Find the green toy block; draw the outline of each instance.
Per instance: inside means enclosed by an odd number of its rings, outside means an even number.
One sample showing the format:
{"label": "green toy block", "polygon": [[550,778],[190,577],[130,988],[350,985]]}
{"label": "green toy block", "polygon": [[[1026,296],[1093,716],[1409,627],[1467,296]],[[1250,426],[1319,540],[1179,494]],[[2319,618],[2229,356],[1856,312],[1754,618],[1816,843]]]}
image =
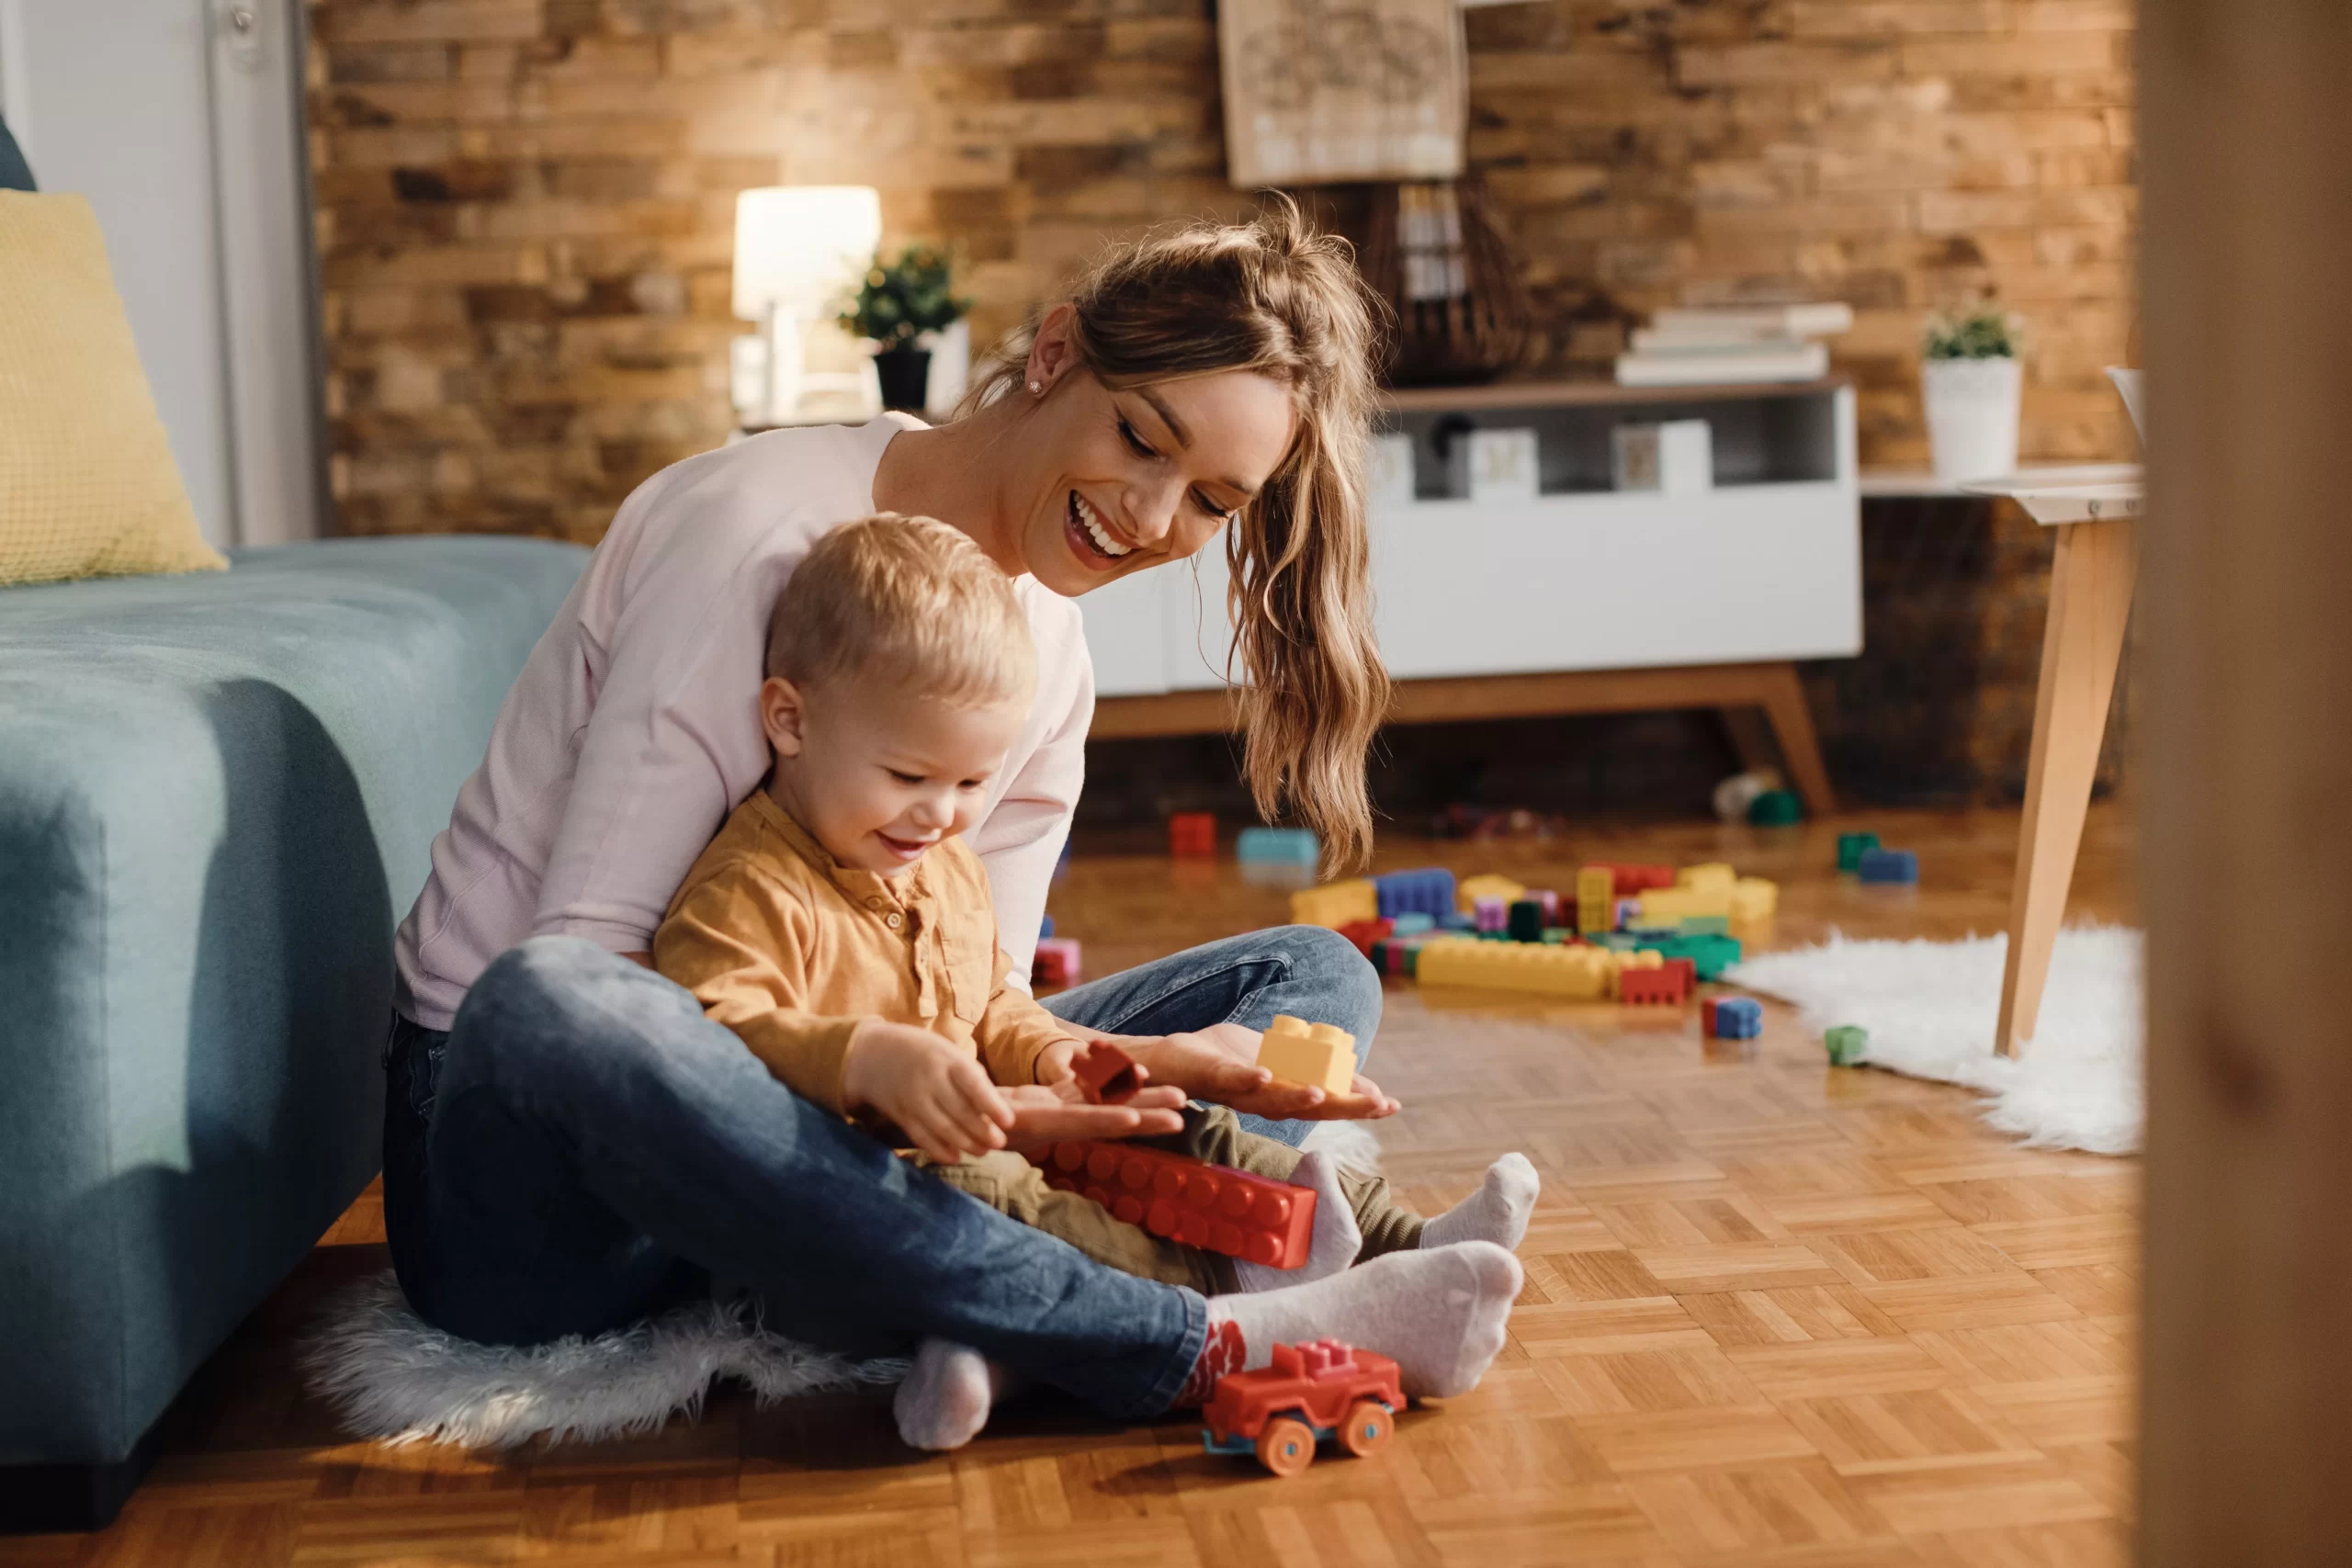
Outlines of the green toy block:
{"label": "green toy block", "polygon": [[1629,931],[1607,931],[1594,934],[1590,939],[1595,944],[1610,950],[1624,952],[1634,951],[1643,944]]}
{"label": "green toy block", "polygon": [[1720,916],[1691,916],[1679,920],[1679,933],[1683,935],[1727,935],[1729,929],[1728,918]]}
{"label": "green toy block", "polygon": [[1738,963],[1742,954],[1741,943],[1736,939],[1724,935],[1695,934],[1675,938],[1671,943],[1661,945],[1660,950],[1666,958],[1687,957],[1692,959],[1698,980],[1711,982],[1717,979],[1728,967]]}
{"label": "green toy block", "polygon": [[1566,928],[1548,927],[1543,930],[1541,940],[1545,944],[1561,944],[1568,942],[1576,933]]}
{"label": "green toy block", "polygon": [[1853,1025],[1839,1025],[1829,1028],[1825,1034],[1825,1043],[1830,1062],[1835,1066],[1843,1066],[1859,1065],[1866,1058],[1869,1034],[1865,1028]]}
{"label": "green toy block", "polygon": [[1861,856],[1865,851],[1881,847],[1878,836],[1871,832],[1840,833],[1837,841],[1837,869],[1842,875],[1858,874]]}
{"label": "green toy block", "polygon": [[1781,789],[1768,791],[1759,795],[1750,803],[1747,816],[1747,823],[1756,826],[1787,826],[1799,822],[1804,815],[1799,796],[1791,791]]}

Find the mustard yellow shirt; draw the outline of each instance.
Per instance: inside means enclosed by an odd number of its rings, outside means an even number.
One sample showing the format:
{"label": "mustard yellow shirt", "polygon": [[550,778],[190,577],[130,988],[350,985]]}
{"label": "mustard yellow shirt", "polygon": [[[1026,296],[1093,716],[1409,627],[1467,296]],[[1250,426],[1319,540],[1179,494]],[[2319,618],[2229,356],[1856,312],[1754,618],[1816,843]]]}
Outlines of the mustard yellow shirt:
{"label": "mustard yellow shirt", "polygon": [[978,1057],[997,1084],[1031,1084],[1039,1055],[1071,1032],[1025,992],[1006,983],[1011,962],[1001,951],[986,874],[978,856],[959,839],[946,840],[898,878],[842,866],[762,789],[739,807],[693,866],[653,938],[657,971],[693,992],[710,1017],[736,1032],[777,1078],[808,1100],[843,1113],[842,1073],[851,1035],[859,1023],[872,1018],[925,1028]]}

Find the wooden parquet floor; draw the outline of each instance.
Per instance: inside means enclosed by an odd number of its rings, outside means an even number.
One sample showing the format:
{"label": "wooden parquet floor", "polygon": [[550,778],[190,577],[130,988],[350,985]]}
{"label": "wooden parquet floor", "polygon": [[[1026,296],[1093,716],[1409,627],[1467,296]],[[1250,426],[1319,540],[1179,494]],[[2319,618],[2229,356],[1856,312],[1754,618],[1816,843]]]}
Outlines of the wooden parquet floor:
{"label": "wooden parquet floor", "polygon": [[[1777,1007],[1753,1048],[1703,1047],[1694,1021],[1396,988],[1374,1073],[1408,1108],[1383,1129],[1390,1173],[1426,1208],[1452,1201],[1498,1151],[1523,1149],[1545,1179],[1508,1350],[1473,1396],[1408,1412],[1389,1451],[1367,1462],[1328,1458],[1289,1483],[1200,1451],[1197,1426],[1179,1419],[1119,1431],[1057,1399],[1012,1406],[963,1453],[923,1458],[897,1445],[883,1401],[827,1397],[760,1412],[733,1392],[650,1440],[493,1459],[348,1441],[300,1386],[293,1350],[322,1292],[385,1265],[378,1211],[364,1198],[183,1396],[155,1474],[105,1535],[0,1540],[0,1568],[456,1563],[880,1565],[972,1568],[1639,1564],[1925,1564],[2034,1568],[2122,1562],[2132,1539],[2137,1163],[2017,1149],[1978,1124],[1968,1093],[1871,1071],[1836,1070]],[[1580,859],[1726,859],[1784,885],[1775,945],[1825,933],[1956,935],[2002,925],[2015,814],[1881,814],[1770,833],[1690,824],[1588,833],[1553,844],[1384,845],[1384,869],[1437,861],[1565,886]],[[1097,972],[1281,916],[1282,895],[1150,854],[1081,855],[1054,908]],[[2095,811],[2076,885],[2075,917],[2131,919],[2130,838],[2120,808]],[[1921,852],[1925,884],[1916,894],[1841,885],[1828,871],[1838,827],[1864,826]]]}

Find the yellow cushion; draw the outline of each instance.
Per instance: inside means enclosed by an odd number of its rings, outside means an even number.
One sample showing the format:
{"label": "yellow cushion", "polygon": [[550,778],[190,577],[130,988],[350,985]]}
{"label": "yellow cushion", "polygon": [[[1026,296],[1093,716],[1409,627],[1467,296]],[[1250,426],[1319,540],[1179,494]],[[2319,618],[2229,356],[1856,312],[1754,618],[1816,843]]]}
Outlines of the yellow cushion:
{"label": "yellow cushion", "polygon": [[125,311],[113,285],[99,227],[86,201],[80,196],[0,191],[0,585],[85,577],[225,569],[227,562],[201,536],[135,348]]}

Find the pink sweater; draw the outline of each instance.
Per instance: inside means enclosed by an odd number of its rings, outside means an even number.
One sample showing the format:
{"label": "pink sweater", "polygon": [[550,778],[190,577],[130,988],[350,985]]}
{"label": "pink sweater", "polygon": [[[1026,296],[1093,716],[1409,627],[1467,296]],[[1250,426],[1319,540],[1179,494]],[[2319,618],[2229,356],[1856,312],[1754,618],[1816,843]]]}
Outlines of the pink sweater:
{"label": "pink sweater", "polygon": [[[834,525],[874,512],[872,483],[885,446],[915,420],[888,414],[868,424],[777,431],[671,466],[634,491],[504,700],[481,764],[460,789],[450,824],[431,847],[432,874],[396,937],[397,1007],[419,1025],[445,1031],[469,987],[493,957],[534,934],[576,934],[614,952],[647,951],[670,898],[729,812],[756,788],[771,761],[756,712],[767,620],[777,593],[814,540]],[[1083,744],[1094,705],[1092,673],[1077,606],[1023,576],[1014,585],[1035,636],[1040,680],[1035,703],[969,839],[986,866],[1006,947],[1025,974],[1051,878],[1083,780]]]}

